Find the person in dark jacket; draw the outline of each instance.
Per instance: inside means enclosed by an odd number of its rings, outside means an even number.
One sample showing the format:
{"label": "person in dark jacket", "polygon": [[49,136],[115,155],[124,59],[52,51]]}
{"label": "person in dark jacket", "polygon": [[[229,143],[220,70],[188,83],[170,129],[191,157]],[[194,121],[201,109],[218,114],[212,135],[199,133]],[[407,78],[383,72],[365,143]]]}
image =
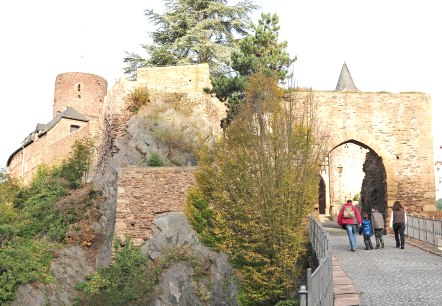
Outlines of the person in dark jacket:
{"label": "person in dark jacket", "polygon": [[361,225],[359,229],[359,233],[360,235],[362,234],[363,235],[363,239],[365,246],[365,250],[373,249],[373,246],[371,241],[371,237],[373,232],[372,229],[372,225],[367,213],[363,213],[362,216],[362,220]]}
{"label": "person in dark jacket", "polygon": [[384,226],[384,218],[382,214],[379,211],[377,206],[373,206],[372,209],[372,213],[371,217],[372,225],[374,230],[376,243],[376,248],[379,249],[379,247],[384,248],[383,234]]}
{"label": "person in dark jacket", "polygon": [[390,227],[393,227],[396,243],[396,248],[399,248],[404,249],[405,244],[405,240],[404,233],[407,220],[407,217],[405,208],[399,201],[395,201],[393,206],[392,209],[390,217]]}
{"label": "person in dark jacket", "polygon": [[357,207],[353,206],[352,200],[347,200],[347,204],[343,205],[338,215],[337,223],[342,227],[346,229],[349,239],[350,247],[351,251],[355,251],[357,247],[356,232],[356,224],[361,225],[362,219],[359,211]]}

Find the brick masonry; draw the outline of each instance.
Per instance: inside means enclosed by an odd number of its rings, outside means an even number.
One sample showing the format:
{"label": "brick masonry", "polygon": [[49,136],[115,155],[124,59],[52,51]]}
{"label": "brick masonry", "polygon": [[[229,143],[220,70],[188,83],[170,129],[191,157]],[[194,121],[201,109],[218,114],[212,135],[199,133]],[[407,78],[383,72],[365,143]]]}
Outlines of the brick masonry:
{"label": "brick masonry", "polygon": [[107,92],[107,81],[103,78],[93,74],[71,72],[60,74],[56,77],[54,95],[53,117],[55,117],[58,112],[62,112],[68,107],[72,107],[89,119],[98,118],[101,112],[103,102]]}
{"label": "brick masonry", "polygon": [[194,169],[190,167],[175,167],[143,168],[128,167],[119,169],[117,188],[117,201],[115,231],[115,235],[124,240],[126,236],[130,236],[135,245],[140,245],[150,237],[150,227],[151,223],[157,214],[168,212],[179,212],[183,211],[186,197],[186,193],[189,188],[195,184],[193,172]]}

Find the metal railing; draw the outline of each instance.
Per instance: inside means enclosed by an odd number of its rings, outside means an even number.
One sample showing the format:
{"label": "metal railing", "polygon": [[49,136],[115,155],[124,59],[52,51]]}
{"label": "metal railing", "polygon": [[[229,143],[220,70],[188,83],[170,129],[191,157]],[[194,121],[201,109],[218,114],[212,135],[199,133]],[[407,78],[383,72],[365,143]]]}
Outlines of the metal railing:
{"label": "metal railing", "polygon": [[428,244],[436,246],[440,246],[442,239],[442,220],[437,220],[424,218],[415,216],[407,215],[407,219],[405,231],[405,235],[422,241]]}
{"label": "metal railing", "polygon": [[323,228],[314,218],[309,215],[309,238],[314,253],[319,264],[313,273],[309,267],[307,270],[307,287],[302,285],[299,291],[301,306],[317,306],[322,305],[329,306],[333,305],[333,269],[331,251],[331,246],[329,240],[328,234]]}

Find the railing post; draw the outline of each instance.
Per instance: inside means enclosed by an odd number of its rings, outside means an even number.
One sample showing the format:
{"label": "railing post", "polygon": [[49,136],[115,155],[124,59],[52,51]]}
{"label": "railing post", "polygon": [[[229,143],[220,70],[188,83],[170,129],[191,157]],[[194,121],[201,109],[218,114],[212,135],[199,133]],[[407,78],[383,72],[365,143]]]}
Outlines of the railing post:
{"label": "railing post", "polygon": [[300,306],[307,306],[307,296],[308,292],[305,285],[301,285],[300,288],[300,290],[298,292],[300,296]]}
{"label": "railing post", "polygon": [[312,273],[311,268],[308,268],[307,271],[307,292],[308,290],[307,299],[307,306],[312,306],[313,293],[314,294],[313,290]]}

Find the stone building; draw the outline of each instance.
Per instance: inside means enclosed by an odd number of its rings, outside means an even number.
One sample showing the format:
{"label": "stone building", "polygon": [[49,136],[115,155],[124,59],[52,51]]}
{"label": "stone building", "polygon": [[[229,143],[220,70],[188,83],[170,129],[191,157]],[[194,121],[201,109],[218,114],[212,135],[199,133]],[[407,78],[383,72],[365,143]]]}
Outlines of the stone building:
{"label": "stone building", "polygon": [[20,146],[10,156],[7,161],[8,172],[15,177],[22,178],[25,183],[30,181],[38,165],[49,163],[59,158],[67,155],[76,139],[87,137],[93,137],[97,135],[99,130],[98,121],[107,90],[107,81],[101,77],[93,74],[73,72],[60,74],[56,77],[53,110],[53,119],[45,124],[38,123],[35,129],[24,139]]}
{"label": "stone building", "polygon": [[[37,124],[35,129],[25,138],[21,144],[9,157],[7,161],[7,167],[10,174],[14,177],[21,178],[26,183],[30,181],[38,166],[37,165],[50,163],[67,155],[76,139],[87,137],[95,138],[102,140],[107,132],[119,136],[121,127],[127,119],[127,97],[135,86],[144,86],[151,92],[185,93],[191,95],[199,95],[203,93],[203,89],[211,86],[210,81],[209,69],[208,64],[138,69],[137,82],[128,82],[133,86],[126,86],[125,92],[121,91],[121,82],[117,82],[108,94],[107,81],[103,78],[94,74],[74,72],[64,73],[57,76],[55,82],[53,117],[47,124]],[[98,163],[102,162],[103,152],[98,152]],[[115,122],[119,120],[118,124],[108,125],[109,121]],[[111,148],[101,146],[99,149],[106,150]]]}
{"label": "stone building", "polygon": [[432,112],[431,99],[427,94],[418,92],[391,93],[385,92],[362,92],[357,89],[347,67],[344,63],[335,91],[314,91],[314,97],[318,105],[318,118],[325,125],[329,135],[328,155],[321,168],[320,201],[319,210],[323,213],[336,213],[344,201],[357,195],[358,191],[353,182],[359,181],[359,205],[362,210],[370,212],[372,206],[378,206],[386,217],[395,200],[400,201],[408,207],[409,213],[419,213],[435,210],[434,162],[432,128]]}
{"label": "stone building", "polygon": [[[313,96],[318,106],[318,117],[329,133],[328,153],[320,170],[321,176],[319,184],[319,212],[324,213],[333,213],[345,199],[359,196],[359,204],[363,210],[369,210],[374,205],[379,206],[385,215],[396,199],[408,206],[410,212],[422,212],[435,210],[434,158],[433,152],[431,99],[427,94],[416,92],[397,93],[379,92],[361,92],[355,85],[347,67],[344,62],[335,91],[314,91]],[[127,94],[136,86],[144,86],[151,92],[181,92],[191,96],[194,101],[201,101],[193,106],[204,110],[209,100],[202,98],[204,88],[210,87],[209,70],[207,65],[148,68],[138,71],[137,83],[118,82],[107,92],[107,82],[101,77],[83,73],[67,73],[59,75],[56,79],[54,101],[54,118],[46,124],[39,124],[25,139],[20,147],[12,153],[7,162],[8,169],[12,175],[29,181],[39,164],[46,163],[66,154],[75,140],[81,137],[98,135],[102,139],[98,163],[103,166],[112,155],[112,144],[105,139],[113,141],[124,133]],[[210,123],[220,116],[217,110]]]}

